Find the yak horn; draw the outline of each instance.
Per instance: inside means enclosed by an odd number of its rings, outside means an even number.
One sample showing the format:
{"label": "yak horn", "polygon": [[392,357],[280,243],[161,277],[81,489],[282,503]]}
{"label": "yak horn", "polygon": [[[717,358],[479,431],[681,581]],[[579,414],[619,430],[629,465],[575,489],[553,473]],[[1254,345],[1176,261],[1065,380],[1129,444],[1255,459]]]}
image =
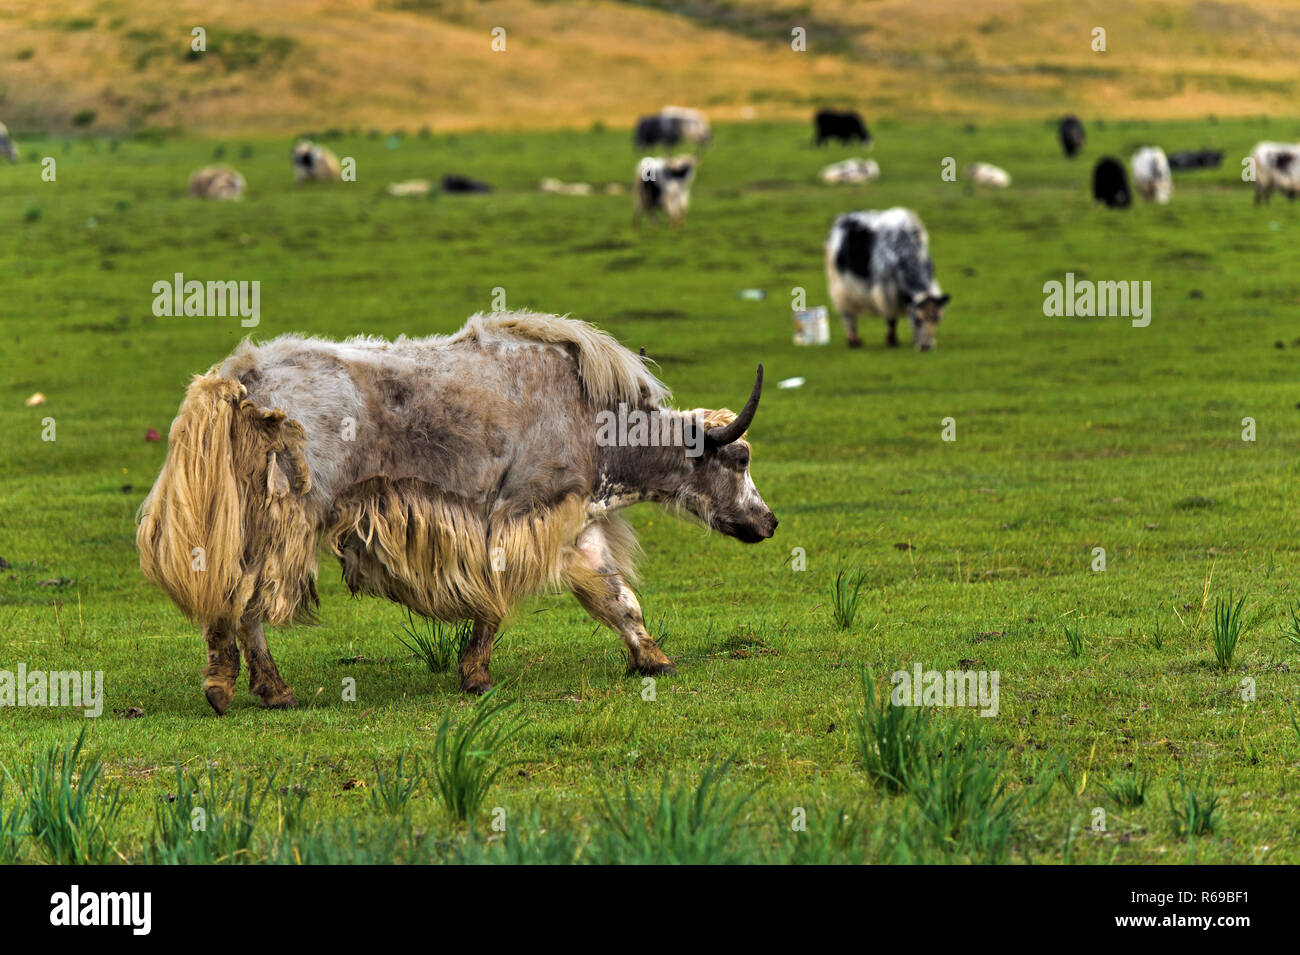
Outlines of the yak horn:
{"label": "yak horn", "polygon": [[712,444],[720,446],[729,444],[740,438],[749,427],[756,413],[761,394],[763,377],[763,366],[760,362],[757,368],[756,380],[751,394],[741,412],[730,424],[710,429],[706,436]]}

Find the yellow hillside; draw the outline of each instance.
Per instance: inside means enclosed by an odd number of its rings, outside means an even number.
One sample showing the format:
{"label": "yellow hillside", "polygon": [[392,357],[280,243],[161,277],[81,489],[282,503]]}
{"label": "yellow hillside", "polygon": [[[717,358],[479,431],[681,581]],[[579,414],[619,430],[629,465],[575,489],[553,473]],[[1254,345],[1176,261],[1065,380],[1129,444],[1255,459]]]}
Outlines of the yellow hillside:
{"label": "yellow hillside", "polygon": [[[536,0],[134,0],[6,0],[0,7],[0,117],[15,129],[96,130],[167,126],[198,133],[273,132],[307,128],[448,129],[629,125],[636,114],[673,102],[705,108],[713,119],[803,117],[818,103],[856,105],[871,118],[916,114],[1020,118],[1073,110],[1089,115],[1165,118],[1219,115],[1296,114],[1300,66],[1300,2],[1201,0],[1197,2],[1061,2],[1057,0],[674,0],[540,2]],[[208,52],[190,54],[191,30],[207,30]],[[791,50],[791,28],[807,30],[807,52]],[[1107,52],[1093,52],[1092,30],[1105,28]],[[505,28],[505,52],[492,51],[492,30]]]}

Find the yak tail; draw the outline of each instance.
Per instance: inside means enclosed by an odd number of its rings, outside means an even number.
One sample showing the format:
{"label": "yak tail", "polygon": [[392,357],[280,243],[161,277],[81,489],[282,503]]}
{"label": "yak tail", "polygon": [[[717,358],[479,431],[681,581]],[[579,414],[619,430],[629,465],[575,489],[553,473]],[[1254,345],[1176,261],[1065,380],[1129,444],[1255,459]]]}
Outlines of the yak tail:
{"label": "yak tail", "polygon": [[253,611],[275,623],[285,623],[315,600],[315,530],[304,499],[310,488],[303,429],[280,411],[264,411],[247,399],[243,384],[210,371],[193,379],[169,433],[167,454],[162,471],[138,513],[137,543],[143,575],[166,592],[189,617],[203,623],[240,620]]}

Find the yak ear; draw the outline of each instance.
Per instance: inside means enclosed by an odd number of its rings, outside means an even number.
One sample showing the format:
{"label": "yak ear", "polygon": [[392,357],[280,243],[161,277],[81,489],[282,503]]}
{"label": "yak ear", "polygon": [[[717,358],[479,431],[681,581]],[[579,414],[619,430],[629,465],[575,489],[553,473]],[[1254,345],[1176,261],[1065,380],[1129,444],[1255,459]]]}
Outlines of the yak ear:
{"label": "yak ear", "polygon": [[[649,405],[651,397],[649,389],[647,385],[643,383],[640,387],[640,396],[642,405]],[[645,347],[641,346],[639,353],[643,365],[649,361]]]}
{"label": "yak ear", "polygon": [[950,302],[951,298],[950,294],[944,293],[937,297],[935,300],[940,307],[945,306]]}
{"label": "yak ear", "polygon": [[[640,398],[643,405],[650,403],[650,395],[648,387],[643,383],[640,387]],[[648,360],[645,348],[643,345],[638,353],[643,365]]]}

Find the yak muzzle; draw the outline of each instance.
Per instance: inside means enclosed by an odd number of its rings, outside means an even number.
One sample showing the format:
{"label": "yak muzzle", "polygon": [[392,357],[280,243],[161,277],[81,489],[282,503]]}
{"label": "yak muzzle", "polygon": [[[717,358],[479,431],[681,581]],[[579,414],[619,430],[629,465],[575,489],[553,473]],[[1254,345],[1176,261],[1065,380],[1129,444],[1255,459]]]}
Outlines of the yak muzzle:
{"label": "yak muzzle", "polygon": [[745,543],[756,543],[772,538],[779,521],[770,510],[750,520],[731,522],[732,521],[719,522],[718,529],[723,533]]}

